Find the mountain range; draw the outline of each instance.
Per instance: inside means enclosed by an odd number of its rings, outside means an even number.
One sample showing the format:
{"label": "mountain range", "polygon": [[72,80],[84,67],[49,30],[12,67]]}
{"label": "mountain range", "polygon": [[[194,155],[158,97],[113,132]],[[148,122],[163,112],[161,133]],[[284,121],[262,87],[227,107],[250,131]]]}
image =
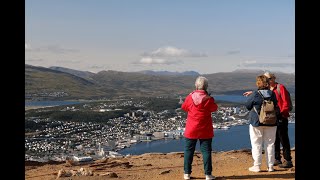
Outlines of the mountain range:
{"label": "mountain range", "polygon": [[[197,76],[202,75],[209,79],[209,84],[208,90],[213,95],[219,95],[226,94],[239,95],[248,90],[256,89],[255,82],[255,77],[264,72],[259,70],[255,71],[251,70],[238,70],[231,72],[224,72],[208,74],[200,74],[194,71],[178,72],[158,71],[123,72],[110,70],[94,73],[87,71],[83,71],[62,67],[53,66],[48,68],[44,67],[25,64],[25,100],[94,100],[118,97],[157,96],[183,97],[194,90],[194,82]],[[295,91],[295,74],[289,74],[276,72],[277,80],[284,84],[293,96]]]}

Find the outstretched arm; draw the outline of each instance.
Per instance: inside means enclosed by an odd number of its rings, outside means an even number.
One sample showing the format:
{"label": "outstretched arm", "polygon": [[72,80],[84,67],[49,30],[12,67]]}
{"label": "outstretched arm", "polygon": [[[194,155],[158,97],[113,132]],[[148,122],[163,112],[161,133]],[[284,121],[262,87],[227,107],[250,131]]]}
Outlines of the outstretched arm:
{"label": "outstretched arm", "polygon": [[244,93],[243,92],[243,96],[248,96],[252,94],[254,92],[252,91],[248,91]]}

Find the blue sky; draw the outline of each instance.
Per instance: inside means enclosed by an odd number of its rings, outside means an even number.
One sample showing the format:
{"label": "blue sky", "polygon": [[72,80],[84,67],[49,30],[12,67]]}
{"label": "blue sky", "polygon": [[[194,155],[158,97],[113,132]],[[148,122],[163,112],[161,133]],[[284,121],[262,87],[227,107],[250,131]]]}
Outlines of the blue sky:
{"label": "blue sky", "polygon": [[261,69],[294,73],[295,65],[295,2],[291,0],[25,0],[25,63],[43,67],[60,66],[80,70],[95,72],[103,70],[134,71],[146,70],[186,71],[196,71],[203,74],[233,71],[237,69]]}

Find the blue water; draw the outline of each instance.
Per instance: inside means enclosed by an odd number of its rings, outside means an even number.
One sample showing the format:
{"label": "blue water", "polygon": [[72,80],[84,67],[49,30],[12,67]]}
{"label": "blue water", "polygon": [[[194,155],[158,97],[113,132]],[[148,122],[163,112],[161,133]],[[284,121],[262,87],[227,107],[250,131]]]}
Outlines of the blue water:
{"label": "blue water", "polygon": [[231,102],[242,103],[246,102],[246,101],[248,97],[246,97],[242,95],[211,95],[213,96],[215,100],[219,100]]}
{"label": "blue water", "polygon": [[[242,126],[232,126],[229,130],[225,130],[215,129],[215,135],[212,142],[212,147],[213,151],[224,151],[244,149],[251,149],[250,139],[249,134],[249,125],[244,125]],[[125,155],[126,154],[139,155],[145,153],[157,152],[161,153],[178,152],[183,152],[185,143],[184,142],[184,138],[179,139],[174,139],[160,140],[148,142],[141,142],[137,144],[133,145],[129,148],[126,148],[119,151],[118,152]],[[291,148],[295,146],[295,124],[289,124],[288,129],[289,136]],[[196,151],[200,151],[199,142],[197,142]]]}
{"label": "blue water", "polygon": [[78,104],[82,102],[77,101],[25,101],[25,105],[26,107],[29,106],[56,106],[65,105]]}

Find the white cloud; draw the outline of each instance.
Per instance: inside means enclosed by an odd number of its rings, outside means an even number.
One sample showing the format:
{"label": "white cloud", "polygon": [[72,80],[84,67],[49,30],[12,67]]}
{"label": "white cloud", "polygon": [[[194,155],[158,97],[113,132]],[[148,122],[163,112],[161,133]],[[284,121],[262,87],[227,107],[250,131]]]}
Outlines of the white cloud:
{"label": "white cloud", "polygon": [[279,56],[276,56],[272,57],[251,57],[252,60],[246,60],[241,63],[242,66],[249,67],[293,67],[295,66],[295,62],[293,57]]}
{"label": "white cloud", "polygon": [[289,73],[295,72],[295,63],[291,61],[292,62],[284,61],[280,61],[279,58],[278,61],[270,62],[270,58],[269,61],[267,61],[260,62],[253,60],[248,60],[241,63],[236,67],[239,69],[254,69],[267,70],[284,72]]}
{"label": "white cloud", "polygon": [[270,67],[268,68],[273,67],[293,67],[296,65],[293,63],[244,63],[243,66],[246,67]]}
{"label": "white cloud", "polygon": [[139,60],[141,61],[138,61],[142,64],[167,64],[168,62],[168,61],[164,59],[160,59],[148,57],[145,57]]}
{"label": "white cloud", "polygon": [[189,51],[184,49],[180,49],[175,47],[169,46],[165,46],[167,47],[162,47],[157,49],[157,50],[151,52],[147,52],[143,53],[143,56],[160,57],[206,57],[208,56],[204,53],[197,53]]}
{"label": "white cloud", "polygon": [[147,64],[145,65],[160,64],[164,65],[175,64],[179,62],[180,61],[176,61],[170,60],[171,61],[164,59],[149,57],[144,57],[142,58],[137,62],[132,63],[135,64]]}

